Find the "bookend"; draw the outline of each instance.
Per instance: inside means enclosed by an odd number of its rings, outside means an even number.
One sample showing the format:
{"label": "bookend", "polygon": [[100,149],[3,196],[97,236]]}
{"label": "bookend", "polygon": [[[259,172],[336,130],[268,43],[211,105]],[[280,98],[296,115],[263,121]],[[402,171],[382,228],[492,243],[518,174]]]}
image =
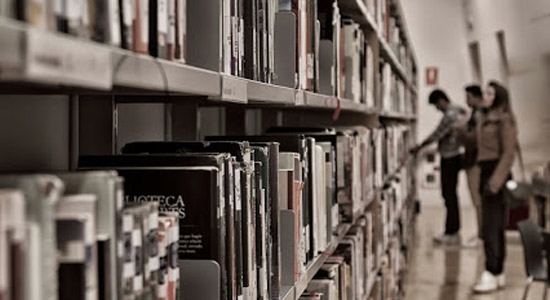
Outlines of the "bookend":
{"label": "bookend", "polygon": [[335,93],[335,87],[334,78],[332,74],[334,67],[334,51],[333,42],[329,40],[321,40],[319,47],[319,88],[318,92],[322,94],[333,96]]}
{"label": "bookend", "polygon": [[292,88],[297,88],[296,52],[296,24],[297,20],[295,14],[291,12],[278,12],[275,17],[274,56],[274,84]]}
{"label": "bookend", "polygon": [[218,300],[220,296],[220,286],[221,270],[219,264],[212,260],[179,260],[180,274],[180,295],[186,295],[180,298],[186,300],[200,299],[203,300]]}
{"label": "bookend", "polygon": [[295,259],[295,242],[295,215],[294,211],[288,210],[280,210],[280,232],[281,266],[282,271],[281,276],[281,286],[293,286],[295,283],[295,275],[300,270],[296,270]]}

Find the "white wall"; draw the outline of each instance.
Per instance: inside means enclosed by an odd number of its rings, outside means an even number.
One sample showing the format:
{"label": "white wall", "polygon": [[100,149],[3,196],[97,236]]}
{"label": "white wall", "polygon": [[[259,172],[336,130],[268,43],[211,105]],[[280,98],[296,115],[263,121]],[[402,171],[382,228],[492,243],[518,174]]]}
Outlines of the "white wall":
{"label": "white wall", "polygon": [[[437,87],[443,89],[454,103],[465,106],[465,98],[463,90],[466,84],[472,81],[472,75],[468,57],[468,45],[466,33],[466,27],[462,13],[463,7],[461,1],[451,0],[401,0],[406,20],[416,54],[419,71],[419,103],[418,138],[423,140],[436,126],[442,116],[428,102],[428,96],[435,86],[426,86],[425,77],[425,67],[437,67],[439,71],[439,83]],[[419,188],[419,196],[423,204],[443,204],[437,184],[435,189]],[[460,192],[461,204],[466,205],[470,203],[464,176],[461,176]],[[424,169],[421,165],[419,171]]]}
{"label": "white wall", "polygon": [[[500,54],[496,35],[498,31],[504,31],[506,46],[510,69],[508,76],[508,84],[514,109],[518,119],[520,134],[520,140],[528,169],[531,169],[550,158],[550,36],[550,0],[401,0],[419,65],[419,139],[423,138],[433,129],[440,117],[427,103],[427,97],[433,88],[425,85],[425,67],[434,66],[439,68],[439,87],[447,91],[452,100],[456,103],[464,105],[464,86],[474,80],[474,75],[468,48],[469,42],[478,42],[480,47],[482,75],[485,82],[491,79],[501,79],[502,73]],[[420,196],[425,202],[441,201],[436,192],[420,189]],[[460,190],[461,198],[469,199],[463,176]],[[461,201],[464,205],[470,201]]]}
{"label": "white wall", "polygon": [[550,36],[547,31],[550,27],[550,1],[544,0],[491,0],[475,1],[471,0],[464,2],[470,7],[466,11],[471,12],[472,28],[467,31],[468,41],[479,41],[484,81],[499,78],[499,59],[496,32],[504,31],[510,69],[508,81],[512,104],[518,120],[520,139],[527,167],[531,169],[550,159],[550,90],[549,83],[550,59]]}

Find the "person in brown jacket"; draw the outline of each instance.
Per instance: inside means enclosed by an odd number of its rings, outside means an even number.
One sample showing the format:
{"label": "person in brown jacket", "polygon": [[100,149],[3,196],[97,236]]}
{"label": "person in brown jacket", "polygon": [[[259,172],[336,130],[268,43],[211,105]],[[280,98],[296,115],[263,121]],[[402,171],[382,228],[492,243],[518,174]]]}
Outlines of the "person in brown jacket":
{"label": "person in brown jacket", "polygon": [[508,91],[501,85],[494,81],[489,83],[485,93],[485,108],[476,127],[477,133],[478,156],[477,163],[481,170],[480,183],[480,192],[482,196],[482,229],[486,262],[486,269],[477,283],[473,286],[474,292],[480,293],[491,292],[504,287],[505,281],[503,270],[506,252],[505,229],[507,217],[507,206],[505,202],[503,188],[507,180],[511,178],[511,169],[516,151],[517,139],[517,130],[516,121],[510,105]]}

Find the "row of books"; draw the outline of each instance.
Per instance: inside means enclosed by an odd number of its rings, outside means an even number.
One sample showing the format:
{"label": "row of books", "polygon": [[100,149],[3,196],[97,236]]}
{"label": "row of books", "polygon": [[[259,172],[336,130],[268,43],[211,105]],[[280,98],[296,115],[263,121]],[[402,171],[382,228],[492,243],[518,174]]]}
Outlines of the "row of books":
{"label": "row of books", "polygon": [[415,102],[415,98],[411,90],[407,88],[406,84],[392,69],[390,64],[381,60],[379,81],[380,90],[379,99],[381,99],[380,108],[384,111],[398,112],[403,113],[412,114],[416,113]]}
{"label": "row of books", "polygon": [[[339,244],[336,251],[327,260],[308,285],[305,292],[300,299],[354,300],[365,299],[397,299],[403,292],[403,279],[406,262],[406,250],[403,246],[407,244],[406,239],[410,236],[405,227],[409,224],[409,214],[396,215],[408,207],[413,207],[405,201],[410,200],[410,181],[405,177],[411,167],[409,166],[398,173],[400,178],[384,189],[379,202],[369,208],[359,220],[353,225],[345,239]],[[378,290],[373,288],[377,281]]]}
{"label": "row of books", "polygon": [[175,213],[159,212],[157,202],[124,204],[123,179],[114,172],[84,172],[49,175],[0,175],[0,295],[2,299],[14,300],[97,299],[157,299],[174,300],[178,298],[180,272],[177,257],[179,218]]}
{"label": "row of books", "polygon": [[281,78],[280,84],[351,100],[357,103],[364,103],[374,107],[374,86],[375,70],[373,48],[366,38],[363,30],[359,24],[341,14],[337,1],[313,1],[317,8],[313,22],[306,22],[305,27],[302,21],[304,10],[306,20],[308,17],[307,8],[309,4],[301,1],[289,3],[288,10],[296,16],[297,26],[295,49],[295,74],[275,74]]}
{"label": "row of books", "polygon": [[76,36],[83,39],[91,40],[149,55],[166,59],[185,62],[186,58],[187,37],[186,0],[40,0],[24,0],[20,1],[8,0],[1,0],[0,5],[0,16],[8,17],[24,21],[35,27],[45,30],[56,31]]}
{"label": "row of books", "polygon": [[[15,223],[36,225],[18,229],[25,234],[29,257],[37,251],[43,259],[37,262],[29,260],[28,266],[39,266],[39,271],[9,278],[26,278],[32,274],[38,277],[24,281],[0,280],[0,290],[9,290],[11,295],[21,295],[16,282],[28,284],[33,299],[81,299],[73,293],[85,293],[87,299],[130,299],[158,295],[159,299],[172,299],[179,289],[182,298],[207,299],[203,290],[192,288],[190,278],[183,278],[180,286],[178,269],[186,260],[213,261],[220,267],[214,286],[220,286],[219,299],[273,299],[279,297],[281,285],[293,285],[304,273],[308,264],[327,249],[338,226],[343,222],[356,224],[351,232],[360,235],[355,242],[362,267],[354,269],[358,278],[371,271],[376,263],[374,241],[376,220],[385,220],[377,214],[364,215],[362,210],[371,199],[374,188],[382,185],[382,178],[378,178],[387,160],[396,159],[389,154],[384,160],[384,154],[404,130],[392,127],[371,130],[363,127],[341,128],[294,128],[276,127],[261,136],[210,137],[204,142],[136,142],[125,145],[121,155],[80,156],[79,168],[85,172],[52,175],[12,176],[0,177],[0,188],[15,188],[24,192],[27,212],[9,212]],[[10,225],[0,224],[5,230],[2,237],[10,238]],[[74,232],[78,228],[83,229],[78,241]],[[362,287],[365,282],[356,282],[353,286]],[[161,270],[171,271],[164,277]],[[17,203],[17,199],[1,203]],[[4,269],[2,275],[12,274]],[[59,278],[58,286],[52,278]],[[163,288],[168,281],[170,289]],[[349,266],[359,266],[349,261]]]}
{"label": "row of books", "polygon": [[[160,201],[160,209],[177,209],[181,213],[180,259],[207,259],[216,261],[221,267],[221,300],[242,296],[246,299],[267,298],[278,298],[281,285],[294,284],[303,273],[309,262],[326,250],[338,225],[343,221],[351,221],[357,213],[363,201],[368,201],[368,182],[372,181],[373,165],[368,163],[371,145],[369,130],[365,128],[320,129],[312,128],[271,128],[265,136],[208,137],[206,142],[139,142],[128,144],[122,149],[123,155],[109,156],[85,156],[80,158],[80,167],[84,169],[115,169],[125,178],[125,191],[129,201]],[[288,242],[281,235],[282,227],[295,238]]]}
{"label": "row of books", "polygon": [[309,283],[305,292],[300,299],[317,299],[312,297],[316,297],[320,296],[320,299],[335,300],[347,300],[366,299],[369,293],[368,281],[367,278],[372,278],[376,277],[375,268],[373,240],[374,235],[373,216],[372,212],[367,212],[350,230],[348,234],[338,246],[335,252],[331,255]]}
{"label": "row of books", "polygon": [[[21,1],[1,0],[0,5],[0,15],[22,20],[40,28],[62,32],[165,59],[186,62],[192,65],[235,76],[336,96],[375,107],[375,79],[379,68],[374,63],[373,45],[368,42],[361,26],[341,13],[337,1],[302,0],[296,1],[256,0],[252,1],[236,0],[225,1],[219,0],[189,1],[185,0],[48,0],[44,1],[30,0]],[[403,112],[409,103],[405,96],[408,91],[401,80],[397,80],[389,67],[383,64],[381,97],[384,109]],[[381,0],[368,2],[366,7],[379,6],[384,19],[390,2]]]}
{"label": "row of books", "polygon": [[385,39],[397,59],[405,69],[407,77],[413,77],[416,68],[411,48],[405,37],[406,33],[404,27],[404,18],[396,13],[396,6],[395,2],[399,0],[375,0],[379,2],[379,6],[381,11],[378,26],[380,29],[382,37]]}

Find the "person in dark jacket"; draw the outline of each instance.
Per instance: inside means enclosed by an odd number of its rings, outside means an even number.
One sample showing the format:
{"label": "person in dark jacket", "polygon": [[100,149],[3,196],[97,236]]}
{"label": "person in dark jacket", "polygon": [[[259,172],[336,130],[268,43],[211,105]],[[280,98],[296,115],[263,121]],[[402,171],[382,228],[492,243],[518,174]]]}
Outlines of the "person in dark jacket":
{"label": "person in dark jacket", "polygon": [[515,118],[511,108],[508,91],[500,84],[494,81],[489,83],[485,93],[486,106],[477,125],[477,138],[478,154],[477,163],[481,171],[480,182],[480,192],[482,196],[482,229],[484,245],[485,263],[485,270],[473,288],[474,292],[483,293],[491,292],[504,287],[505,283],[504,272],[504,263],[506,252],[505,229],[507,217],[507,206],[505,202],[503,189],[506,181],[511,178],[511,172],[517,145],[517,127]]}
{"label": "person in dark jacket", "polygon": [[477,165],[477,155],[478,153],[476,135],[476,124],[482,113],[483,99],[482,91],[479,85],[470,85],[465,88],[466,94],[466,101],[471,110],[471,115],[468,122],[459,128],[458,132],[458,136],[464,148],[463,165],[466,175],[471,199],[476,212],[477,222],[477,230],[476,235],[468,239],[463,245],[467,247],[479,247],[482,243],[482,221],[481,196],[479,192],[480,178],[480,169]]}

